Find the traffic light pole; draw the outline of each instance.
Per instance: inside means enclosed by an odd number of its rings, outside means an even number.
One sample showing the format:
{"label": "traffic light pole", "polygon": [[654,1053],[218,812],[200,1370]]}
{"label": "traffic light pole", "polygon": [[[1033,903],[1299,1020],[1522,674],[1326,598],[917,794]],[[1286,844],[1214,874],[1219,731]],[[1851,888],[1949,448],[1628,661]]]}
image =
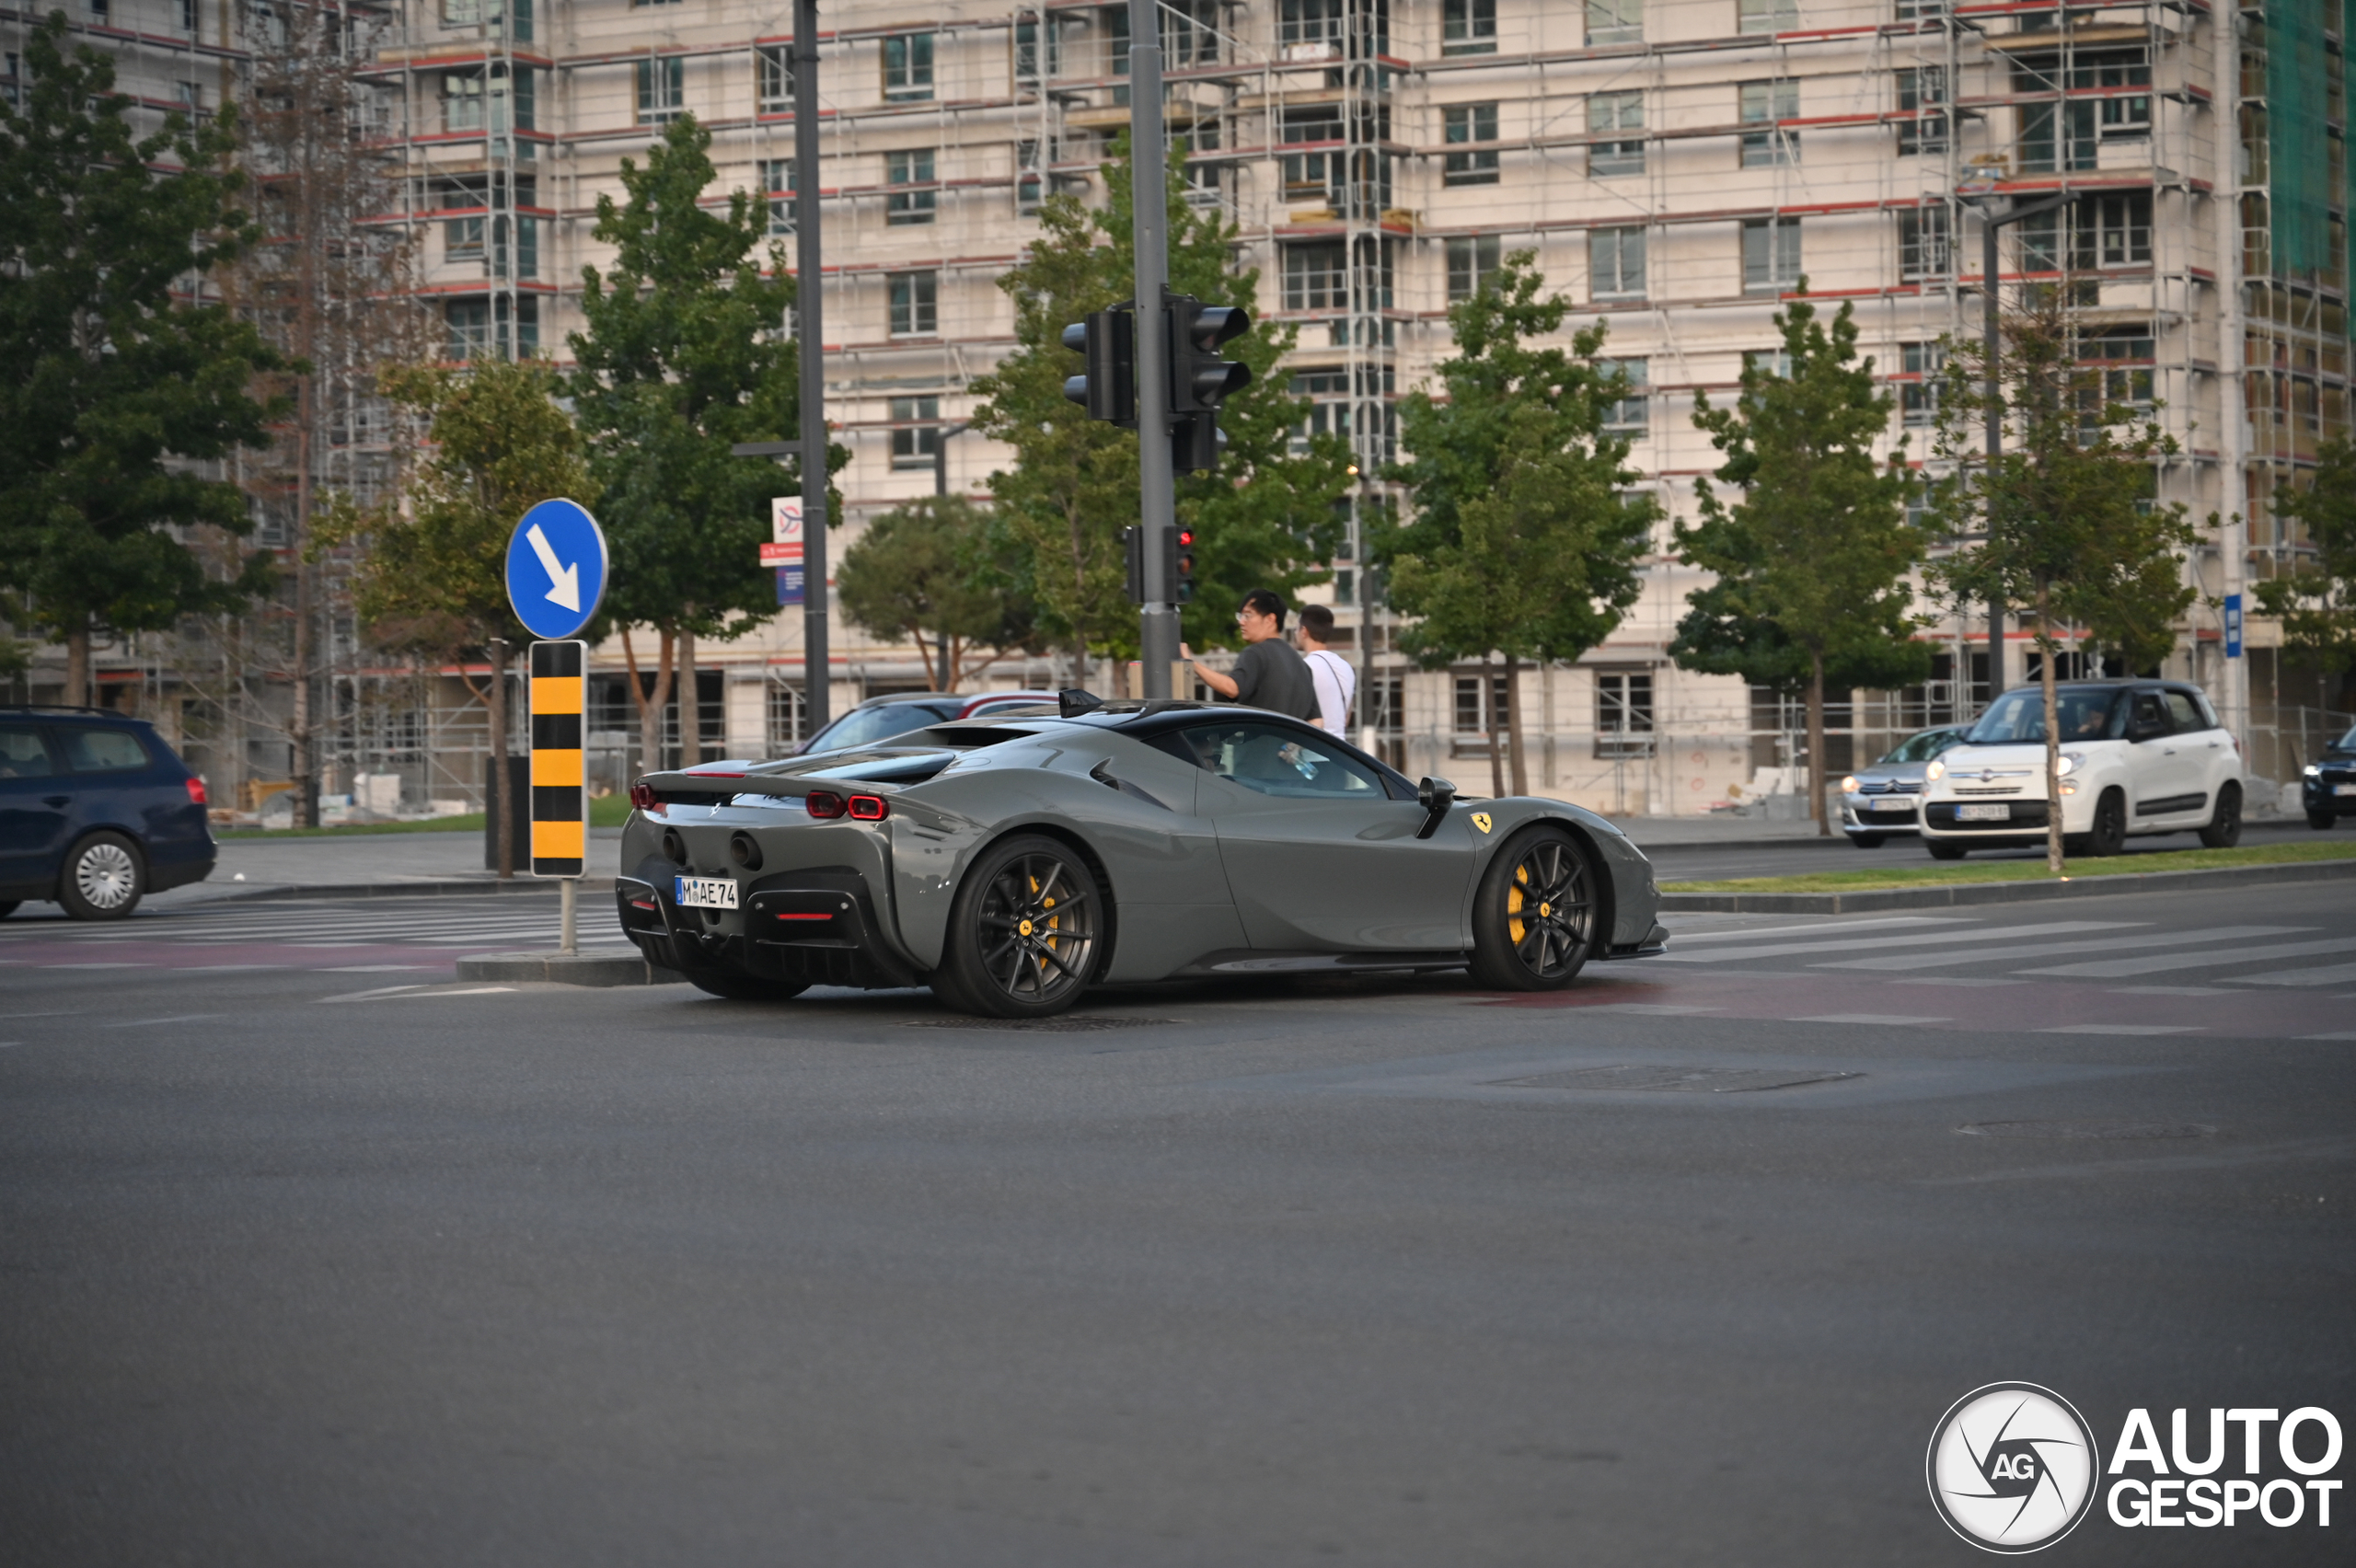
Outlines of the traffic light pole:
{"label": "traffic light pole", "polygon": [[1129,0],[1132,173],[1134,202],[1136,399],[1140,463],[1144,605],[1141,616],[1141,659],[1146,698],[1169,698],[1180,640],[1174,586],[1169,580],[1170,541],[1174,531],[1174,478],[1170,418],[1172,347],[1162,305],[1167,281],[1167,224],[1164,188],[1164,137],[1159,0]]}
{"label": "traffic light pole", "polygon": [[796,175],[794,207],[797,245],[797,338],[804,564],[804,732],[813,735],[830,720],[829,593],[827,561],[828,442],[824,403],[822,306],[823,281],[820,216],[817,0],[797,0],[794,6],[793,77]]}

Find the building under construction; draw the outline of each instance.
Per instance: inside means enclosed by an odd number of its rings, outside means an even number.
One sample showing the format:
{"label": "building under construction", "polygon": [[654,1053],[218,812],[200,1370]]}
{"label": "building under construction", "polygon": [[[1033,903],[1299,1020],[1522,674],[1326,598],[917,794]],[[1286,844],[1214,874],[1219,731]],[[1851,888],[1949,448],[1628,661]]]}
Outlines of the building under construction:
{"label": "building under construction", "polygon": [[[2166,670],[2212,690],[2263,775],[2289,779],[2327,726],[2327,692],[2282,668],[2270,626],[2252,617],[2244,656],[2227,657],[2223,605],[2306,548],[2269,500],[2350,425],[2343,5],[2226,7],[2192,0],[2065,6],[2048,0],[1168,0],[1161,8],[1170,127],[1188,140],[1186,200],[1221,212],[1261,280],[1257,316],[1299,328],[1288,370],[1313,430],[1354,442],[1368,503],[1396,436],[1394,404],[1450,352],[1446,310],[1513,251],[1530,249],[1580,325],[1600,318],[1631,391],[1615,413],[1664,514],[1644,598],[1603,647],[1521,683],[1532,788],[1612,811],[1692,812],[1788,780],[1798,714],[1773,694],[1674,668],[1667,651],[1694,575],[1673,561],[1667,519],[1693,516],[1693,483],[1716,459],[1691,416],[1696,392],[1730,393],[1748,357],[1775,354],[1777,300],[1796,289],[1855,307],[1865,348],[1898,397],[1888,443],[1925,449],[1944,338],[1981,329],[1982,213],[2062,194],[2070,205],[2003,229],[2002,283],[2065,290],[2082,352],[2119,400],[2154,409],[2180,448],[2159,469],[2158,495],[2211,522],[2190,567],[2200,593]],[[1012,347],[1012,305],[993,283],[1029,241],[1046,194],[1102,200],[1106,144],[1128,121],[1126,4],[867,0],[826,8],[815,104],[796,94],[788,3],[415,0],[387,12],[369,65],[404,172],[403,227],[454,358],[539,351],[564,359],[583,267],[608,259],[592,235],[596,203],[668,120],[690,112],[713,132],[718,186],[757,193],[783,235],[805,202],[824,203],[827,409],[851,450],[846,528],[939,485],[976,497],[1011,452],[970,432],[971,384]],[[1354,534],[1323,590],[1364,672],[1360,720],[1404,768],[1484,780],[1498,668],[1410,669],[1369,594]],[[726,755],[761,754],[797,735],[805,681],[796,614],[701,654],[703,731]],[[1990,690],[1985,619],[1946,620],[1930,684],[1836,703],[1828,761],[1837,770],[1910,727],[1973,712]],[[75,26],[121,50],[163,102],[186,59],[233,75],[235,29],[169,26],[223,0],[100,0]],[[874,645],[837,621],[831,706],[927,682],[914,649]],[[639,764],[618,650],[600,651],[595,685],[616,778]],[[822,117],[819,189],[792,188],[792,128],[799,112]],[[1034,683],[1072,674],[1018,660],[992,667],[990,684]],[[2024,679],[2031,661],[2016,628],[1995,683]],[[352,768],[424,767],[353,745]]]}

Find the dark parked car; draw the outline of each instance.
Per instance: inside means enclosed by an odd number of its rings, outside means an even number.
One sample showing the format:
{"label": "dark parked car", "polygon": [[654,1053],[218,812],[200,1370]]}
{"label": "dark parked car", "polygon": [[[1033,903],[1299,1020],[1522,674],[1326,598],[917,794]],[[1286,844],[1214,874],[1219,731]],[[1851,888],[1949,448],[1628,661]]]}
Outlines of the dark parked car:
{"label": "dark parked car", "polygon": [[837,718],[795,749],[795,755],[872,745],[941,722],[964,719],[1001,716],[1033,709],[1052,710],[1057,703],[1056,692],[989,692],[974,696],[928,692],[885,694],[866,699]]}
{"label": "dark parked car", "polygon": [[2356,727],[2329,744],[2322,755],[2304,767],[2302,780],[2303,806],[2310,826],[2319,830],[2330,829],[2341,816],[2356,816]]}
{"label": "dark parked car", "polygon": [[217,854],[208,826],[205,788],[146,722],[98,709],[0,707],[0,917],[27,901],[54,901],[77,919],[110,919],[129,915],[146,894],[201,881],[212,871]]}

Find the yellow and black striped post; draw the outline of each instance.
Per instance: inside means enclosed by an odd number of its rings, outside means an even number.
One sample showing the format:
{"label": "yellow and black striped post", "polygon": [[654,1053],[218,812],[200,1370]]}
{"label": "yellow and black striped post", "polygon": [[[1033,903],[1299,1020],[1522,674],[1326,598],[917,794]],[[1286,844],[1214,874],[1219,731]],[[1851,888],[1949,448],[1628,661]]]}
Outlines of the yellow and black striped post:
{"label": "yellow and black striped post", "polygon": [[588,820],[584,747],[584,680],[586,642],[579,640],[543,640],[531,644],[529,698],[531,755],[530,871],[539,877],[578,878],[584,873]]}

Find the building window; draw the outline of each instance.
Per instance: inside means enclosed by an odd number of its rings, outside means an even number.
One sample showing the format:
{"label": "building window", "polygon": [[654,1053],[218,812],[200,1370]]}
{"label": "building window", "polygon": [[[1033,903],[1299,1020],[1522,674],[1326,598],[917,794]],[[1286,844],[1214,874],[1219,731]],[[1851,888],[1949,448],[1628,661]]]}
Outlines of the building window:
{"label": "building window", "polygon": [[795,204],[791,195],[795,191],[796,164],[791,158],[772,158],[759,160],[762,193],[768,208],[768,232],[773,236],[792,235],[795,231]]}
{"label": "building window", "polygon": [[1745,351],[1741,357],[1742,368],[1745,374],[1757,370],[1773,378],[1788,380],[1793,371],[1793,359],[1786,350],[1769,351]]}
{"label": "building window", "polygon": [[895,398],[891,400],[891,460],[894,470],[934,468],[941,443],[939,398]]}
{"label": "building window", "polygon": [[886,37],[883,41],[883,92],[886,101],[921,101],[933,98],[934,75],[934,35],[930,33],[911,33]]}
{"label": "building window", "polygon": [[1461,750],[1469,745],[1484,751],[1493,715],[1501,720],[1507,709],[1507,690],[1505,675],[1494,673],[1484,680],[1481,675],[1458,675],[1454,678],[1453,734]]}
{"label": "building window", "polygon": [[1586,20],[1588,45],[1642,42],[1643,0],[1586,0]]}
{"label": "building window", "polygon": [[1911,282],[1946,278],[1950,270],[1949,213],[1945,206],[1927,206],[1901,211],[1898,216],[1901,279]]}
{"label": "building window", "polygon": [[485,198],[482,191],[454,186],[444,190],[442,204],[445,210],[461,210],[468,213],[444,221],[445,259],[446,263],[479,263],[483,259],[486,232]]}
{"label": "building window", "polygon": [[757,110],[761,114],[783,113],[791,110],[793,99],[791,46],[785,44],[757,45],[756,52]]}
{"label": "building window", "polygon": [[173,83],[175,103],[192,117],[202,113],[203,107],[202,84],[194,81],[180,80]]}
{"label": "building window", "polygon": [[1448,298],[1452,302],[1467,299],[1476,294],[1485,280],[1499,270],[1501,243],[1496,236],[1452,237],[1446,242]]}
{"label": "building window", "polygon": [[1796,78],[1780,78],[1739,84],[1739,118],[1743,124],[1767,126],[1764,130],[1746,132],[1741,135],[1741,166],[1745,167],[1781,166],[1798,162],[1797,135],[1777,126],[1776,122],[1798,118],[1798,94]]}
{"label": "building window", "polygon": [[100,25],[107,25],[110,18],[110,0],[88,0],[88,9],[91,19]]}
{"label": "building window", "polygon": [[1782,294],[1796,288],[1802,269],[1799,219],[1748,220],[1741,225],[1744,292],[1750,294]]}
{"label": "building window", "polygon": [[478,298],[448,301],[445,306],[445,321],[447,329],[447,357],[460,363],[484,357],[492,350],[490,300]]}
{"label": "building window", "polygon": [[1901,422],[1910,427],[1927,427],[1936,423],[1940,378],[1946,363],[1946,348],[1937,342],[1907,342],[1900,346],[1901,370],[1907,378],[1899,386]]}
{"label": "building window", "polygon": [[2103,267],[2119,267],[2149,263],[2152,259],[2153,199],[2148,191],[2097,197],[2081,203],[2083,227],[2090,219],[2095,264]]}
{"label": "building window", "polygon": [[636,63],[637,122],[642,124],[662,124],[675,119],[684,109],[684,60],[675,57],[666,59],[641,60]]}
{"label": "building window", "polygon": [[1013,79],[1018,86],[1036,86],[1042,78],[1039,45],[1042,23],[1033,17],[1024,17],[1014,22],[1011,38],[1012,56],[1011,69]]}
{"label": "building window", "polygon": [[1643,299],[1646,294],[1646,231],[1639,225],[1589,231],[1590,294],[1594,300]]}
{"label": "building window", "polygon": [[1799,21],[1797,0],[1738,0],[1738,31],[1745,34],[1773,33],[1796,29]]}
{"label": "building window", "polygon": [[[1641,132],[1644,125],[1642,92],[1630,91],[1591,95],[1588,100],[1588,129],[1590,134],[1608,135],[1616,132]],[[1599,178],[1645,173],[1646,146],[1641,137],[1591,143],[1588,150],[1590,176]]]}
{"label": "building window", "polygon": [[939,330],[937,299],[937,274],[931,271],[888,274],[891,334],[895,337],[937,335]]}
{"label": "building window", "polygon": [[1045,176],[1042,144],[1035,140],[1018,143],[1016,150],[1016,210],[1019,216],[1034,215],[1043,202]]}
{"label": "building window", "polygon": [[1288,246],[1284,250],[1284,308],[1290,310],[1337,310],[1348,308],[1347,251],[1344,242],[1333,241]]}
{"label": "building window", "polygon": [[1461,55],[1495,52],[1496,46],[1496,0],[1443,0],[1442,55]]}
{"label": "building window", "polygon": [[928,189],[892,190],[887,197],[887,225],[921,225],[934,223],[938,191],[930,188],[935,180],[935,154],[931,149],[891,153],[886,155],[886,183],[893,187],[922,186]]}
{"label": "building window", "polygon": [[1653,678],[1651,670],[1597,670],[1596,674],[1596,757],[1607,759],[1644,757],[1652,755],[1654,718]]}
{"label": "building window", "polygon": [[1903,68],[1897,73],[1898,107],[1900,111],[1917,116],[1898,124],[1898,149],[1900,156],[1946,153],[1948,144],[1947,119],[1943,108],[1947,101],[1945,67]]}
{"label": "building window", "polygon": [[1160,7],[1165,70],[1196,67],[1217,63],[1218,35],[1216,15],[1217,0],[1163,0]]}
{"label": "building window", "polygon": [[484,78],[479,75],[452,75],[443,76],[443,127],[445,133],[479,131],[484,127]]}
{"label": "building window", "polygon": [[1896,19],[1902,21],[1937,18],[1947,15],[1949,0],[1896,0]]}
{"label": "building window", "polygon": [[[2081,426],[2090,432],[2101,424],[2101,416],[2110,406],[2124,405],[2135,419],[2149,418],[2154,404],[2154,362],[2156,341],[2148,324],[2105,329],[2082,336],[2078,348],[2081,363],[2096,367],[2079,394],[2082,409]],[[2316,384],[2302,378],[2293,383],[2294,400],[2309,433],[2321,431]]]}
{"label": "building window", "polygon": [[769,756],[786,755],[805,738],[806,712],[803,689],[772,680],[767,687],[767,727]]}
{"label": "building window", "polygon": [[[1447,107],[1444,110],[1444,142],[1451,146],[1478,143],[1495,143],[1498,135],[1498,106],[1492,103]],[[1445,155],[1444,183],[1450,185],[1495,184],[1498,179],[1498,155],[1494,147],[1474,151],[1450,152]]]}
{"label": "building window", "polygon": [[198,0],[179,0],[178,7],[180,30],[192,34],[198,31],[200,27]]}
{"label": "building window", "polygon": [[1598,372],[1607,377],[1615,372],[1624,378],[1626,394],[1610,406],[1604,414],[1603,428],[1606,433],[1631,441],[1645,439],[1649,433],[1648,360],[1639,359],[1605,359],[1595,362]]}

